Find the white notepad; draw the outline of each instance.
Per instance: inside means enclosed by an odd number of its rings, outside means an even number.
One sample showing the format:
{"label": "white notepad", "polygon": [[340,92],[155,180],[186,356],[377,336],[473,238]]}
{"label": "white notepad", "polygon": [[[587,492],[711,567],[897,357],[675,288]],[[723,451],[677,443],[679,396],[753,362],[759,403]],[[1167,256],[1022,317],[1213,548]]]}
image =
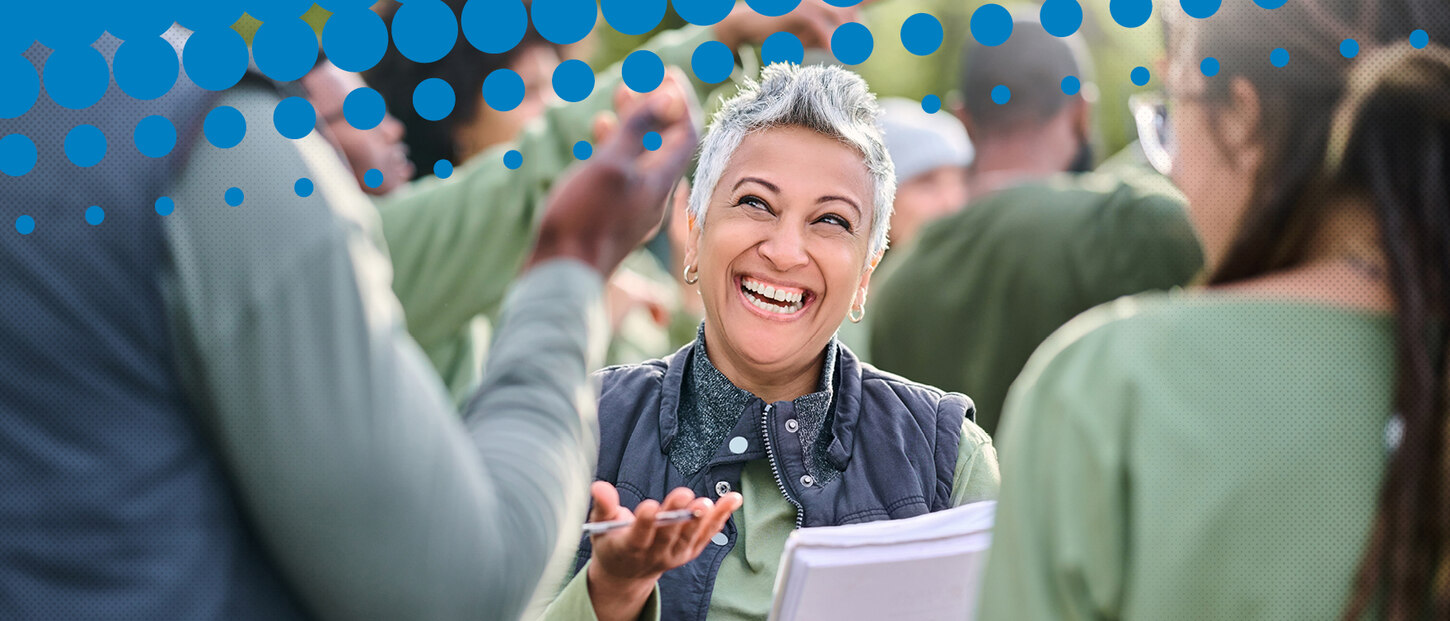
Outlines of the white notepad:
{"label": "white notepad", "polygon": [[770,621],[787,621],[828,619],[836,621],[895,619],[960,621],[974,618],[996,502],[982,502],[908,519],[835,527],[797,529],[788,539],[781,561]]}

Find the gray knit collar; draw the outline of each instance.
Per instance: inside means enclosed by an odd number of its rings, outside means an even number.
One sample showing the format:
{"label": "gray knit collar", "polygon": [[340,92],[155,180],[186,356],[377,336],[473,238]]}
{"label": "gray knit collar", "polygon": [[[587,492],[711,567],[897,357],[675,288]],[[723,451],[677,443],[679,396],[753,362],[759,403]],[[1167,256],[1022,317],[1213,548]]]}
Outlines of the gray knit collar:
{"label": "gray knit collar", "polygon": [[[736,386],[712,364],[706,351],[704,326],[702,322],[697,332],[697,338],[692,349],[688,376],[682,387],[678,418],[680,431],[670,448],[671,460],[683,474],[690,475],[705,466],[751,404],[760,400],[757,396]],[[839,347],[834,336],[826,346],[825,359],[817,391],[792,400],[798,423],[802,450],[810,446],[811,459],[805,460],[810,474],[823,482],[830,480],[838,472],[827,461],[826,452],[832,438],[829,428],[834,390],[834,376]]]}

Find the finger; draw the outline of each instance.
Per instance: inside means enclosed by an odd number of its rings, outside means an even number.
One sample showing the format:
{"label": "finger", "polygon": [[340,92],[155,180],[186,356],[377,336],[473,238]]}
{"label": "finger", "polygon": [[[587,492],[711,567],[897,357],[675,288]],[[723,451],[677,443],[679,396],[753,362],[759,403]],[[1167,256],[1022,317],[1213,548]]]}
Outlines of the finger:
{"label": "finger", "polygon": [[699,528],[699,536],[696,541],[698,549],[702,550],[706,542],[716,533],[720,532],[726,522],[730,517],[743,503],[743,496],[737,492],[730,492],[722,497],[702,519]]}
{"label": "finger", "polygon": [[611,112],[607,111],[603,111],[595,116],[592,125],[592,133],[594,141],[596,145],[605,143],[614,133],[617,129],[618,125],[618,118]]}
{"label": "finger", "polygon": [[[652,554],[671,554],[685,529],[692,521],[656,527],[655,538],[652,548]],[[661,511],[671,511],[687,508],[695,498],[693,492],[687,488],[677,488],[668,495],[661,507]]]}
{"label": "finger", "polygon": [[626,530],[626,543],[635,550],[646,550],[650,548],[655,538],[655,520],[660,506],[658,502],[653,500],[645,500],[636,507],[634,523]]}
{"label": "finger", "polygon": [[650,157],[649,165],[642,168],[640,172],[642,179],[652,191],[658,193],[662,202],[676,182],[681,179],[698,145],[699,136],[692,122],[683,120],[661,130],[661,146]]}
{"label": "finger", "polygon": [[597,154],[603,159],[616,159],[624,161],[632,161],[645,151],[643,144],[643,138],[645,134],[656,129],[660,125],[655,111],[650,106],[643,106],[622,118],[609,140],[601,144]]}
{"label": "finger", "polygon": [[591,487],[591,494],[594,500],[593,507],[590,514],[590,521],[604,521],[617,519],[616,514],[620,511],[618,490],[608,483],[603,481],[595,481]]}

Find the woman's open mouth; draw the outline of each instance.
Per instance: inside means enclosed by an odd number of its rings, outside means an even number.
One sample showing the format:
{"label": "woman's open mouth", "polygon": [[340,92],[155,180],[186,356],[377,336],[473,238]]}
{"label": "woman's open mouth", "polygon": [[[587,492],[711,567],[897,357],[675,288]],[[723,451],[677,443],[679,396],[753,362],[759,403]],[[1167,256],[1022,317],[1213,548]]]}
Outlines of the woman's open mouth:
{"label": "woman's open mouth", "polygon": [[787,318],[800,312],[813,300],[814,295],[808,290],[768,283],[749,277],[738,277],[737,282],[742,298],[746,304],[774,318]]}

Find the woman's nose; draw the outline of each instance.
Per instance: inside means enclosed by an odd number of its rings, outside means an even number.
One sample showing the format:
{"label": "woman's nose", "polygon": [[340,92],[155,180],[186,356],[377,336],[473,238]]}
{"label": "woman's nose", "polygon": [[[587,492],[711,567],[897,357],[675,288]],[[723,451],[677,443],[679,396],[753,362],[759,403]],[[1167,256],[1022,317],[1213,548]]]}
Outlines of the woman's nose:
{"label": "woman's nose", "polygon": [[804,231],[794,226],[778,226],[771,232],[767,238],[759,247],[760,254],[776,269],[783,272],[809,263],[809,256],[806,251]]}

